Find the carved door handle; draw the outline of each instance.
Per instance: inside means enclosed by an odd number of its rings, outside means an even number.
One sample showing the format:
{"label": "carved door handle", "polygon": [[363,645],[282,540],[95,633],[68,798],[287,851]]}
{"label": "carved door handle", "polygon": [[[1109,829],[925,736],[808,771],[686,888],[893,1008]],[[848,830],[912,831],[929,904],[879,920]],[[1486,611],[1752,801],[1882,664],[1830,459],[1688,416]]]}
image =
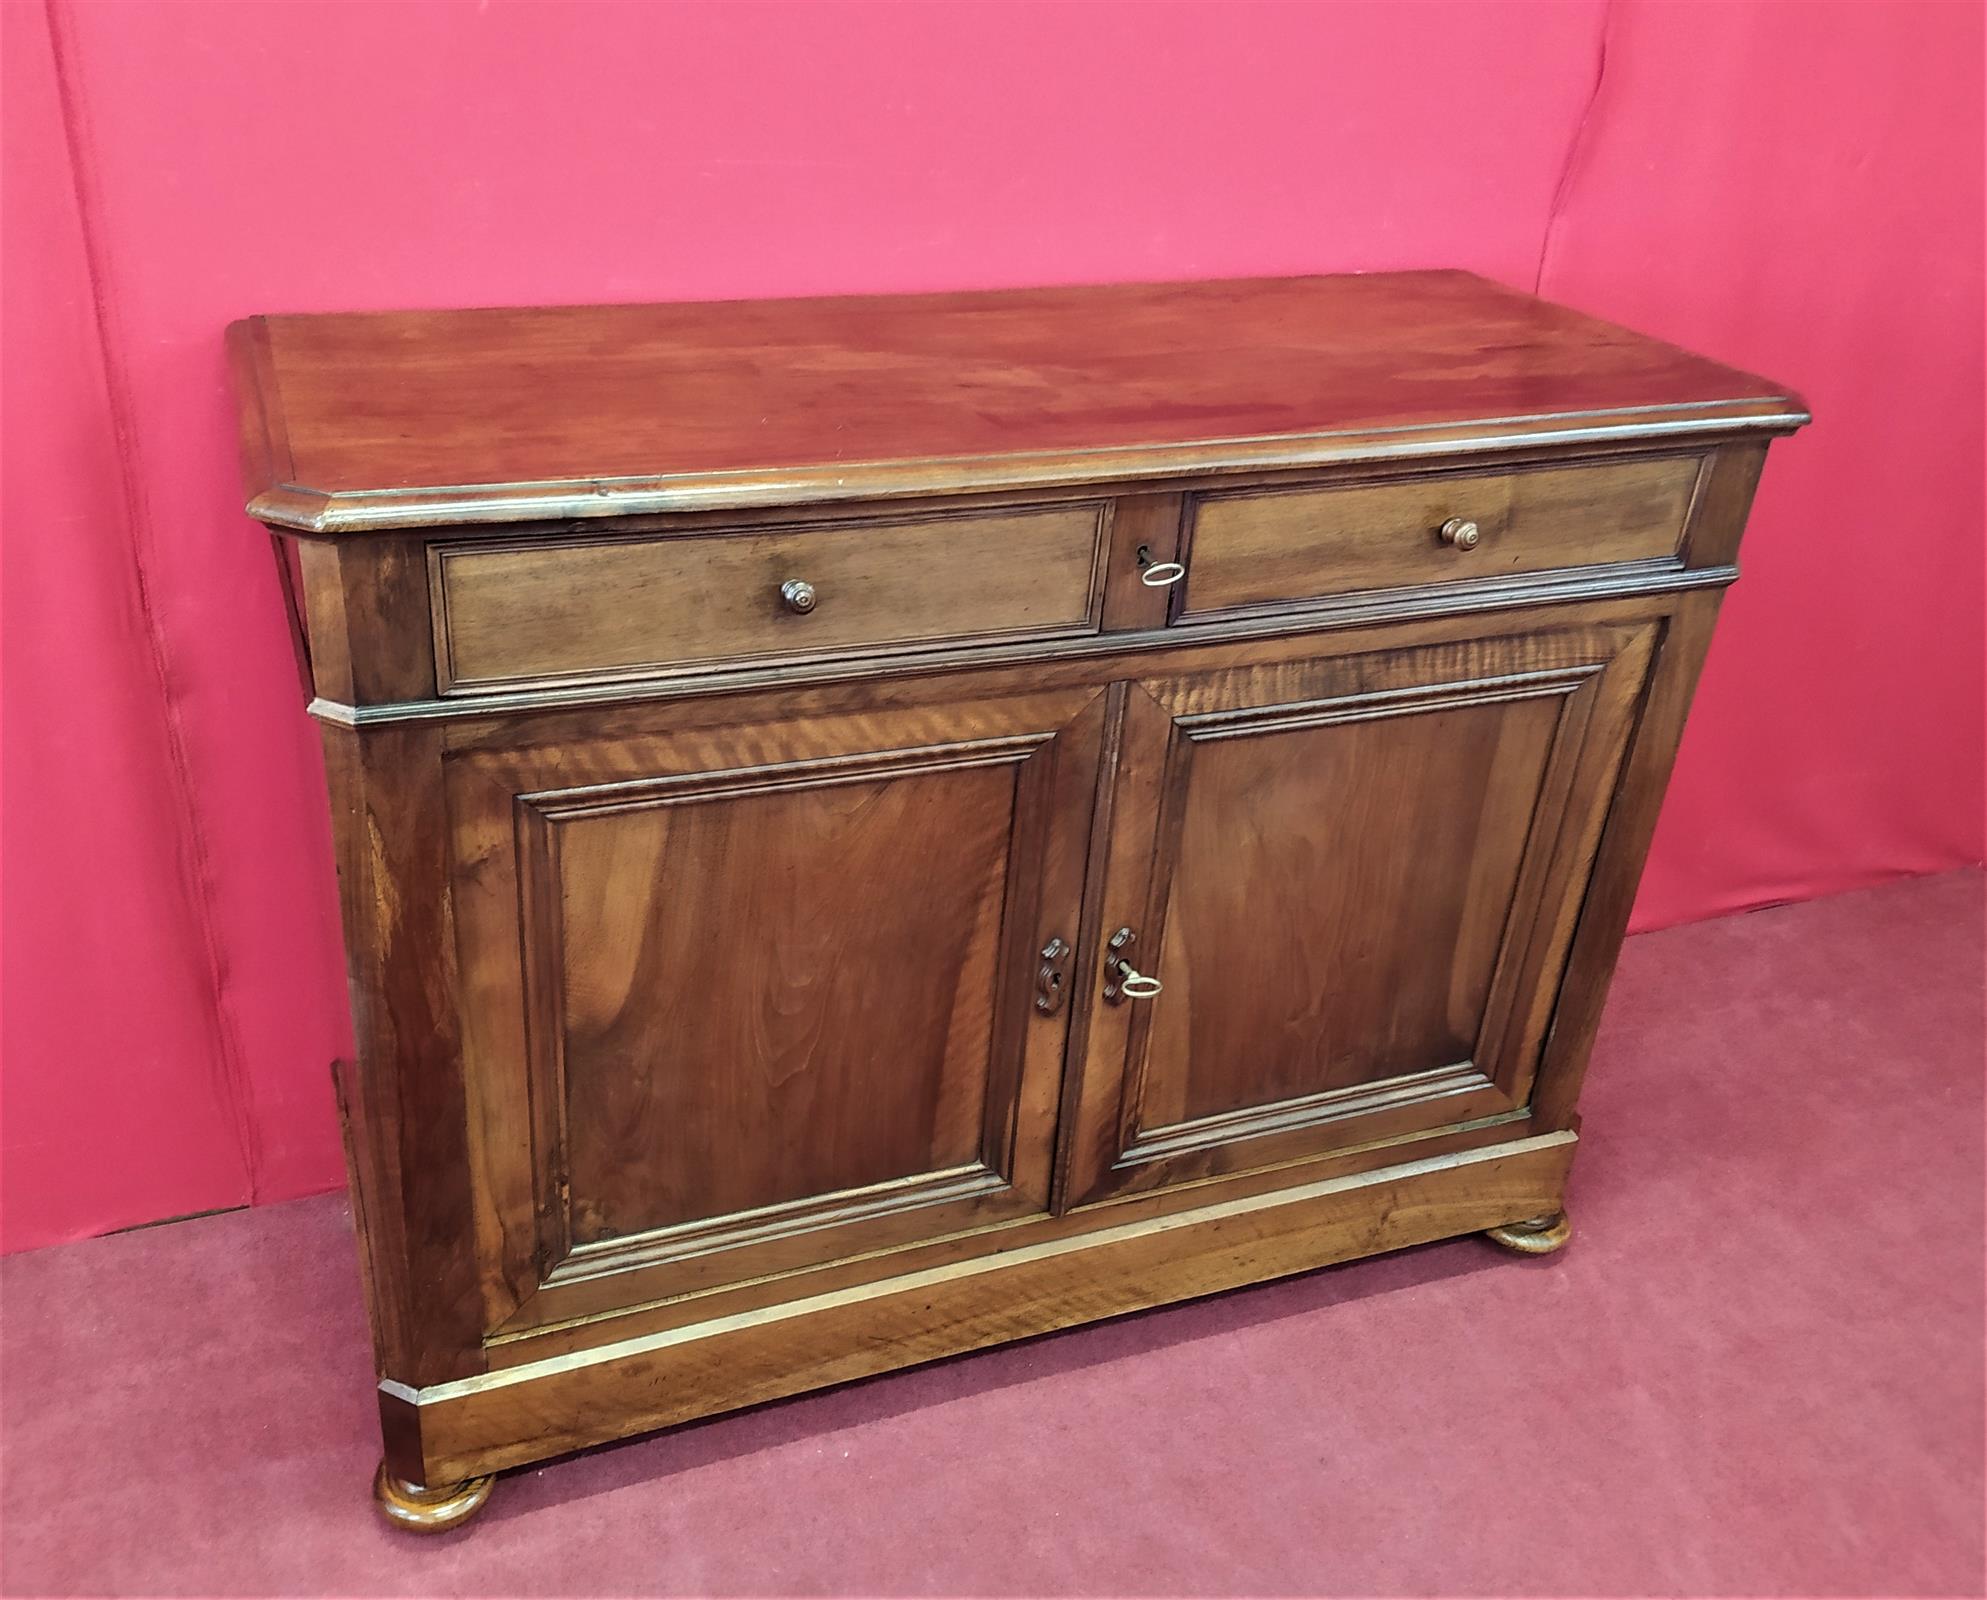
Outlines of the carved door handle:
{"label": "carved door handle", "polygon": [[1035,1009],[1043,1015],[1053,1016],[1061,1010],[1066,1000],[1066,983],[1072,950],[1060,937],[1052,937],[1041,951],[1041,965],[1038,973]]}
{"label": "carved door handle", "polygon": [[1122,927],[1109,939],[1104,967],[1106,979],[1102,997],[1113,1006],[1129,1000],[1154,998],[1162,992],[1163,984],[1158,978],[1136,971],[1125,953],[1138,937],[1129,927]]}

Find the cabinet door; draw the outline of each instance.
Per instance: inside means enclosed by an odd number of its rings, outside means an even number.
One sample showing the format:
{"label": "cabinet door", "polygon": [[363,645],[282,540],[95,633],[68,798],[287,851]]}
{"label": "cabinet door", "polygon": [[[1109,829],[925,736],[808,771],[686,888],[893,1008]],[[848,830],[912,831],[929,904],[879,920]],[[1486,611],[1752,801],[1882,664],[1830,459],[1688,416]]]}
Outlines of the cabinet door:
{"label": "cabinet door", "polygon": [[622,710],[615,733],[576,717],[464,737],[446,762],[471,1132],[489,1332],[500,1334],[873,1251],[1046,1209],[1067,1014],[1050,940],[1075,941],[1103,718],[1103,692],[1084,690],[808,716],[799,698]]}
{"label": "cabinet door", "polygon": [[[1525,1103],[1617,769],[1651,657],[1651,630],[1622,625],[1326,656],[1297,656],[1127,684],[1098,942],[1102,946],[1070,1128],[1061,1204],[1319,1155],[1360,1143],[1509,1113]],[[1162,985],[1156,997],[1133,998],[1111,977],[1114,956]]]}

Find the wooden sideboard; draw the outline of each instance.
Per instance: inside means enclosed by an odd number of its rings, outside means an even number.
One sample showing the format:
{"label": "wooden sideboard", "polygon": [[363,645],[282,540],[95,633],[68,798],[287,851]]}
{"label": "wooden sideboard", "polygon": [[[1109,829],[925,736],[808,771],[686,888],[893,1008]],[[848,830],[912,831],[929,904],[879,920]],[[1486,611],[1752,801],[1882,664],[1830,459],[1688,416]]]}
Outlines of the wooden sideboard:
{"label": "wooden sideboard", "polygon": [[358,1057],[335,1068],[380,1383],[382,1508],[404,1527],[445,1528],[475,1512],[498,1470],[668,1424],[1096,1318],[1475,1230],[1521,1252],[1559,1247],[1582,1073],[1693,688],[1769,441],[1808,420],[1800,401],[1771,383],[1459,272],[723,304],[260,317],[233,326],[250,514],[291,541],[334,817]]}

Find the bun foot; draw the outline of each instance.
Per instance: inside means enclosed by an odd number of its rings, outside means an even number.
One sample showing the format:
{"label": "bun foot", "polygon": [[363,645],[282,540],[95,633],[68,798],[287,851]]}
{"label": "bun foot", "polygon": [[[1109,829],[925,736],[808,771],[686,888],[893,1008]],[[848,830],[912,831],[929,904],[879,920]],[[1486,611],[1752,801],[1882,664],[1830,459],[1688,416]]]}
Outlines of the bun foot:
{"label": "bun foot", "polygon": [[462,1525],[475,1515],[488,1500],[495,1478],[489,1474],[434,1488],[414,1484],[390,1474],[383,1462],[374,1480],[374,1496],[382,1514],[394,1527],[416,1532],[442,1532]]}
{"label": "bun foot", "polygon": [[1529,1255],[1543,1255],[1553,1253],[1565,1245],[1570,1236],[1570,1223],[1565,1212],[1561,1211],[1550,1215],[1523,1220],[1486,1230],[1486,1236],[1496,1243],[1514,1252]]}

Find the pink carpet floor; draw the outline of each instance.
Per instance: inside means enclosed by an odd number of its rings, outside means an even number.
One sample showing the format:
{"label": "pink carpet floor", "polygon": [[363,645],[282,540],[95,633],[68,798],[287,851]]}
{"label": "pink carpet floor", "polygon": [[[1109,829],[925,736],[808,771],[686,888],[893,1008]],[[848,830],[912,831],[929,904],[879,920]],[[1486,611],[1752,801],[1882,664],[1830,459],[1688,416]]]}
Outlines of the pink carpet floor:
{"label": "pink carpet floor", "polygon": [[1568,1250],[1524,1261],[1476,1240],[1452,1241],[799,1399],[508,1476],[472,1528],[426,1542],[385,1530],[366,1497],[376,1451],[363,1321],[346,1210],[336,1197],[232,1214],[9,1258],[0,1269],[4,1448],[0,1584],[9,1594],[1728,1595],[1981,1594],[1983,1578],[1983,879],[1967,872],[1637,938],[1626,952],[1590,1080]]}

